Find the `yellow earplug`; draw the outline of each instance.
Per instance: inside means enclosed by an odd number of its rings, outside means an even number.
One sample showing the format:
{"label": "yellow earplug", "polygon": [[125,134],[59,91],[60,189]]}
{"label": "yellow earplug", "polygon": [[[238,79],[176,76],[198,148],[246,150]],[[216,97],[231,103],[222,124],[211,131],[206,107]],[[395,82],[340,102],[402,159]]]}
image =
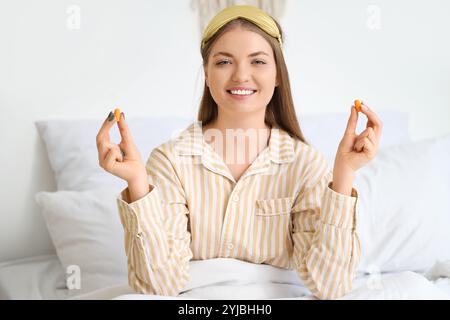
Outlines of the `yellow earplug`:
{"label": "yellow earplug", "polygon": [[355,100],[354,102],[355,108],[357,112],[361,112],[361,101],[359,100]]}
{"label": "yellow earplug", "polygon": [[116,108],[114,111],[114,115],[117,122],[121,121],[120,120],[120,116],[121,112],[119,108]]}

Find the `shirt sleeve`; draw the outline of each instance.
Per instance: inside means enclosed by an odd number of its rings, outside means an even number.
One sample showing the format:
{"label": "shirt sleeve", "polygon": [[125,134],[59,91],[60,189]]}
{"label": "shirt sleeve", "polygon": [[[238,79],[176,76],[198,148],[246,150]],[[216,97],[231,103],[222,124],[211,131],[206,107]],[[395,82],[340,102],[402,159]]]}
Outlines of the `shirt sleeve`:
{"label": "shirt sleeve", "polygon": [[150,192],[142,198],[129,204],[129,192],[128,187],[117,196],[117,203],[121,222],[124,228],[125,250],[127,256],[128,272],[128,280],[131,287],[138,293],[171,296],[175,296],[179,294],[190,279],[189,270],[189,262],[193,255],[190,248],[191,236],[188,230],[188,218],[189,212],[181,184],[172,164],[164,152],[154,148],[146,164],[150,188]]}
{"label": "shirt sleeve", "polygon": [[340,194],[331,189],[332,173],[323,157],[317,157],[311,166],[304,174],[302,178],[306,181],[305,186],[295,201],[292,211],[294,251],[293,257],[295,267],[299,276],[312,293],[320,299],[333,299],[343,296],[351,290],[352,283],[360,255],[360,242],[356,230],[356,206],[358,195],[356,190],[352,188],[351,196]]}

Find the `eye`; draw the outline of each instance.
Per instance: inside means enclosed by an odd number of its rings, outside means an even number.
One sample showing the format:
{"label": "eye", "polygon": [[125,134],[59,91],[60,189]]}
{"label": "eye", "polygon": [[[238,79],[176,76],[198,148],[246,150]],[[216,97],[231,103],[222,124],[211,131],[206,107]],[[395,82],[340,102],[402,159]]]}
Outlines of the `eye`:
{"label": "eye", "polygon": [[218,62],[217,61],[216,65],[223,65],[228,62],[230,61],[226,60],[223,60]]}
{"label": "eye", "polygon": [[255,60],[254,62],[257,64],[262,64],[262,65],[267,63],[261,60]]}

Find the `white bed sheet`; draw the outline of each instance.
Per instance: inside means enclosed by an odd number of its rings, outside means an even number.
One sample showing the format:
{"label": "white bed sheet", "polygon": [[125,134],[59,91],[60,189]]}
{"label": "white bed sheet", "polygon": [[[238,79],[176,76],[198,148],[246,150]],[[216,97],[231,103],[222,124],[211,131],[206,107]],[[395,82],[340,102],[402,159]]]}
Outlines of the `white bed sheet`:
{"label": "white bed sheet", "polygon": [[30,300],[55,299],[65,299],[69,293],[65,286],[65,276],[61,263],[56,255],[42,255],[13,261],[0,263],[0,299],[7,300],[25,299]]}
{"label": "white bed sheet", "polygon": [[[303,285],[295,271],[276,268],[268,265],[257,265],[233,259],[221,258],[201,261],[191,261],[190,268],[191,279],[178,297],[171,299],[230,299],[234,300],[247,299],[288,299],[305,300],[316,299]],[[410,271],[376,274],[369,275],[361,274],[354,280],[353,290],[340,299],[354,300],[361,299],[387,300],[391,299],[414,300],[439,299],[450,299],[450,294],[440,288],[443,287],[450,288],[441,280],[439,286],[421,274]],[[167,297],[151,295],[134,294],[128,286],[117,287],[103,289],[87,294],[76,297],[73,299],[120,299],[143,300],[168,299]],[[448,280],[450,274],[436,270],[428,275],[436,277],[436,281],[442,279],[437,277],[444,275]],[[450,264],[442,264],[449,270]]]}
{"label": "white bed sheet", "polygon": [[[158,299],[314,299],[298,278],[295,272],[290,270],[284,270],[267,265],[256,265],[233,259],[220,258],[202,261],[191,261],[191,280],[181,295],[176,298],[170,297],[134,294],[130,287],[121,285],[100,289],[86,294],[78,295],[76,290],[68,290],[65,286],[65,273],[56,255],[48,255],[28,258],[0,264],[0,299],[131,299],[135,300]],[[408,271],[396,273],[387,273],[376,275],[360,275],[355,279],[352,291],[342,299],[450,299],[450,261],[438,263],[424,275]]]}

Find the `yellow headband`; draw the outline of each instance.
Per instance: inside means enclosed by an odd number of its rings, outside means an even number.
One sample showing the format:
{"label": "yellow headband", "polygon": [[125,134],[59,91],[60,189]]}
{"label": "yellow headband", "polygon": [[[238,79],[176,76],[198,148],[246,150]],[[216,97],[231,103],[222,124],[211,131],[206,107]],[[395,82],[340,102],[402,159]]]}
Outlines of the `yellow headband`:
{"label": "yellow headband", "polygon": [[282,41],[280,32],[274,20],[266,13],[262,10],[253,6],[237,5],[226,8],[218,13],[210,22],[204,31],[201,44],[202,49],[207,41],[212,38],[217,31],[229,22],[238,18],[243,18],[255,24],[268,34],[278,40],[281,48],[282,44]]}

